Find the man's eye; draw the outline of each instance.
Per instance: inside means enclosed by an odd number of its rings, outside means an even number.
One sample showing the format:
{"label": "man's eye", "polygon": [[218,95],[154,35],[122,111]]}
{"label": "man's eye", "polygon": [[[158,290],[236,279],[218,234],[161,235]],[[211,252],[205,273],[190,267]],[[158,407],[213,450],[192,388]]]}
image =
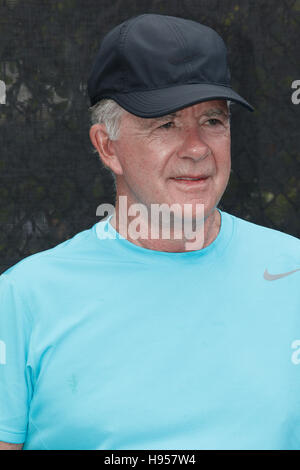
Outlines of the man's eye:
{"label": "man's eye", "polygon": [[174,126],[172,125],[174,124],[172,121],[168,122],[158,127],[164,129],[168,129]]}
{"label": "man's eye", "polygon": [[210,119],[207,121],[206,122],[210,124],[211,127],[216,127],[217,125],[221,125],[223,124],[222,121],[218,120],[220,119],[213,118],[211,119]]}

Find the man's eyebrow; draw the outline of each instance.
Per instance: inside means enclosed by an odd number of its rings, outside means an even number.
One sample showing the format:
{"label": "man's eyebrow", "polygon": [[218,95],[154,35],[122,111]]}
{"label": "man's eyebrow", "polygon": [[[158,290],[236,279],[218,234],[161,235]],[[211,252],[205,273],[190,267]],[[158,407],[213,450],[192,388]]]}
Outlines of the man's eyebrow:
{"label": "man's eyebrow", "polygon": [[[177,116],[178,116],[179,112],[178,111],[176,112],[163,115],[165,116],[161,116],[154,118],[146,119],[146,117],[143,121],[144,127],[150,127],[158,122],[164,121],[167,119],[173,119]],[[229,111],[221,108],[210,108],[205,111],[201,113],[199,117],[204,116],[210,117],[215,115],[227,117],[230,115]]]}
{"label": "man's eyebrow", "polygon": [[144,118],[142,122],[143,127],[147,128],[151,127],[157,123],[160,122],[170,119],[173,119],[179,114],[176,112],[161,116],[160,117],[150,118]]}
{"label": "man's eyebrow", "polygon": [[[156,124],[167,120],[169,119],[173,119],[179,115],[179,112],[175,112],[169,114],[154,118],[144,118],[142,121],[142,126],[145,128],[150,128]],[[229,117],[229,114],[227,110],[224,110],[220,108],[210,108],[202,113],[199,117],[204,116],[210,117],[213,116],[217,115],[221,115],[225,117]]]}
{"label": "man's eyebrow", "polygon": [[202,115],[210,117],[214,115],[222,115],[226,117],[230,116],[228,110],[226,110],[219,108],[211,108],[205,111],[205,112],[200,115]]}

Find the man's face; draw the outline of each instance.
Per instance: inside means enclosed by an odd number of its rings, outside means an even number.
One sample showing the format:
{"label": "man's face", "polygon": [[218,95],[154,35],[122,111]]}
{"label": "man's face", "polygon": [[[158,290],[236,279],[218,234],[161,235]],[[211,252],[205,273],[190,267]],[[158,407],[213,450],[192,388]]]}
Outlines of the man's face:
{"label": "man's face", "polygon": [[171,205],[175,203],[183,204],[192,204],[194,217],[197,202],[204,204],[204,214],[206,218],[217,205],[226,188],[230,174],[230,129],[229,114],[225,100],[217,100],[199,103],[162,118],[141,118],[126,112],[122,117],[118,141],[112,141],[114,151],[118,158],[121,170],[117,178],[118,195],[126,195],[128,199],[128,204],[139,203],[145,204],[150,212],[151,203],[160,204],[164,203]]}

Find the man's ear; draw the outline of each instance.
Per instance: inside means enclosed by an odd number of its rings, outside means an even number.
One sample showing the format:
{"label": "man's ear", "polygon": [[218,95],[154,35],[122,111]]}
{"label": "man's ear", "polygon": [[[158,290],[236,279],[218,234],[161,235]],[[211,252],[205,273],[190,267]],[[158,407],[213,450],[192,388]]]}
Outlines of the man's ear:
{"label": "man's ear", "polygon": [[119,175],[123,174],[122,168],[115,150],[113,143],[110,139],[107,132],[105,124],[94,124],[90,129],[89,133],[91,142],[98,152],[101,159],[105,166],[109,167],[115,174]]}

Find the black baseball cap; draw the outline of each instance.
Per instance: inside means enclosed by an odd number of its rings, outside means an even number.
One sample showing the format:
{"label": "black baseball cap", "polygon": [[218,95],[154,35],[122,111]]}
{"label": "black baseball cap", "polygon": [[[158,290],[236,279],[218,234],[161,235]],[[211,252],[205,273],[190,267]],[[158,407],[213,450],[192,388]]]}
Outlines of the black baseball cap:
{"label": "black baseball cap", "polygon": [[88,80],[88,92],[92,106],[102,99],[111,98],[132,114],[146,118],[163,116],[199,102],[220,99],[229,100],[240,104],[251,111],[255,110],[248,102],[232,89],[230,82],[230,73],[227,62],[227,50],[223,39],[211,28],[189,19],[157,14],[143,14],[130,19],[113,28],[103,39]]}

